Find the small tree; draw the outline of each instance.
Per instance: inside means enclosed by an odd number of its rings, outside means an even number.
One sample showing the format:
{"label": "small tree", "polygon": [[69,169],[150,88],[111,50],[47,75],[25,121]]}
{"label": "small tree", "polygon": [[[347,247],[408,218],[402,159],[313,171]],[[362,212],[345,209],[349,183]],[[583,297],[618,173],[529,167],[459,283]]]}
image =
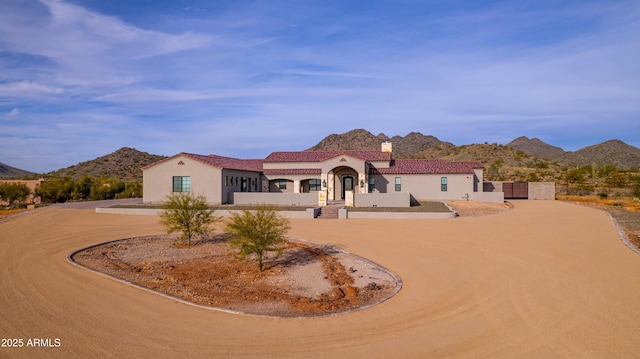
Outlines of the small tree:
{"label": "small tree", "polygon": [[12,206],[14,202],[21,202],[26,200],[31,191],[27,185],[23,183],[15,183],[7,182],[5,183],[0,183],[0,198],[8,202],[9,206]]}
{"label": "small tree", "polygon": [[275,207],[261,205],[255,211],[243,210],[241,214],[236,213],[232,214],[230,219],[226,226],[227,231],[231,233],[233,237],[230,244],[239,250],[239,256],[242,258],[252,254],[256,255],[258,261],[259,271],[263,272],[263,260],[265,252],[272,251],[277,251],[279,255],[283,251],[284,235],[290,229],[288,219],[278,215]]}
{"label": "small tree", "polygon": [[163,206],[163,210],[160,214],[161,222],[167,229],[168,233],[182,232],[182,242],[187,244],[187,246],[191,246],[191,239],[196,235],[206,236],[210,230],[210,226],[219,219],[213,215],[214,210],[208,207],[204,195],[196,196],[190,193],[176,193],[168,196]]}

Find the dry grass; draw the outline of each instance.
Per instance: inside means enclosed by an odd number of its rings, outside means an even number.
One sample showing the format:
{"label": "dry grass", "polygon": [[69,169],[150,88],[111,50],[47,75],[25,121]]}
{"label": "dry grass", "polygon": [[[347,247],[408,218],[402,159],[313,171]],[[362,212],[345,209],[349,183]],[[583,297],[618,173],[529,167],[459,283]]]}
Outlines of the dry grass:
{"label": "dry grass", "polygon": [[607,206],[620,207],[632,212],[640,212],[640,199],[631,197],[607,198],[601,198],[597,196],[587,196],[565,195],[558,195],[556,199],[560,200],[588,204]]}
{"label": "dry grass", "polygon": [[22,208],[20,209],[0,209],[0,218],[1,218],[12,215],[22,212],[26,211],[26,209]]}

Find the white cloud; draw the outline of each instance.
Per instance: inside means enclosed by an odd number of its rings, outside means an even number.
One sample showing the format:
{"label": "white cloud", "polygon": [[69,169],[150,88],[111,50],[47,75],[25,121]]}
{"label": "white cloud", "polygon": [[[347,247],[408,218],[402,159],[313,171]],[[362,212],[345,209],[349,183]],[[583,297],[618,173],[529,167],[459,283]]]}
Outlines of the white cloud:
{"label": "white cloud", "polygon": [[173,34],[137,28],[126,24],[117,18],[95,13],[75,5],[56,0],[40,0],[45,5],[44,14],[35,11],[20,13],[14,11],[0,13],[0,39],[5,48],[15,52],[48,58],[54,65],[46,74],[40,74],[52,83],[106,85],[127,85],[139,79],[132,71],[131,61],[205,47],[209,45],[212,39],[209,35],[191,33]]}
{"label": "white cloud", "polygon": [[62,94],[65,90],[59,87],[55,87],[43,84],[30,81],[21,81],[19,82],[12,82],[8,83],[0,84],[0,96],[9,97],[32,97],[37,95],[46,94]]}
{"label": "white cloud", "polygon": [[[487,141],[504,143],[520,135],[552,139],[554,134],[587,138],[587,132],[619,137],[640,131],[637,118],[640,113],[639,14],[625,1],[611,3],[591,2],[578,6],[547,2],[491,4],[452,10],[448,5],[421,2],[379,3],[394,10],[383,14],[368,6],[343,8],[344,4],[310,3],[302,7],[276,1],[263,3],[237,1],[220,3],[215,9],[203,7],[198,13],[158,3],[141,18],[134,13],[119,18],[58,0],[44,0],[37,6],[12,6],[0,1],[0,52],[12,55],[0,58],[0,114],[19,108],[19,120],[29,122],[30,126],[3,128],[1,134],[20,136],[26,146],[45,139],[24,137],[25,133],[45,133],[42,126],[55,124],[66,142],[46,140],[49,148],[108,148],[114,142],[166,155],[181,151],[212,152],[233,156],[271,151],[307,148],[330,133],[365,127],[392,136],[418,131],[458,144]],[[93,156],[78,150],[84,161]]]}

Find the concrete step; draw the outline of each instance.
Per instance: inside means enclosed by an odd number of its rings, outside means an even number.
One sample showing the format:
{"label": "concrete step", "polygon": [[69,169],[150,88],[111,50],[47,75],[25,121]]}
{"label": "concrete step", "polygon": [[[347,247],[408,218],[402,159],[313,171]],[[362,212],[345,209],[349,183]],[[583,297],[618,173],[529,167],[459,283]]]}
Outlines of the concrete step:
{"label": "concrete step", "polygon": [[329,205],[321,208],[320,213],[317,218],[320,219],[338,219],[339,217],[339,210],[344,207],[341,205]]}

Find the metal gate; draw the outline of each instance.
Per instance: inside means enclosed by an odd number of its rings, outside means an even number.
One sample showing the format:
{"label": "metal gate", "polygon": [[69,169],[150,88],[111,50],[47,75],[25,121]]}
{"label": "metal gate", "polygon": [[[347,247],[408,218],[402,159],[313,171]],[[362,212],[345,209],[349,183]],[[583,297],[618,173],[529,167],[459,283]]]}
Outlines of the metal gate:
{"label": "metal gate", "polygon": [[504,199],[528,199],[528,182],[503,182],[503,187]]}

